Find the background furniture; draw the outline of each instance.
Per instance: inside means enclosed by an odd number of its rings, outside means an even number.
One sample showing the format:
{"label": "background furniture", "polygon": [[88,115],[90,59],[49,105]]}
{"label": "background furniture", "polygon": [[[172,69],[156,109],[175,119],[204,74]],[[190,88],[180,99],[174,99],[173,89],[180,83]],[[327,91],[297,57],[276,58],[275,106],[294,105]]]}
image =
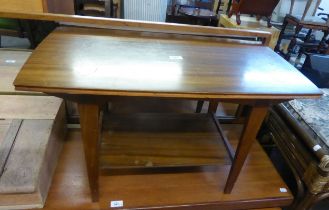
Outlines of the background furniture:
{"label": "background furniture", "polygon": [[188,1],[172,0],[170,4],[170,10],[167,15],[167,22],[173,22],[189,24],[200,25],[217,26],[218,19],[218,15],[221,5],[221,1],[211,0],[192,0]]}
{"label": "background furniture", "polygon": [[224,14],[221,14],[220,17],[219,22],[220,26],[222,26],[226,28],[237,28],[254,30],[265,31],[270,32],[272,35],[269,46],[273,49],[274,49],[277,43],[280,34],[280,30],[275,27],[268,27],[266,21],[261,20],[257,20],[253,17],[241,16],[242,23],[239,26],[236,22],[236,21]]}
{"label": "background furniture", "polygon": [[[320,5],[322,0],[307,0],[303,14],[301,18],[301,20],[304,20],[307,15],[307,13],[308,13],[311,6],[312,2],[316,1],[314,9],[312,13],[312,16],[315,16],[316,13],[318,8]],[[291,0],[291,4],[289,13],[291,16],[294,8],[295,2],[295,0]]]}
{"label": "background furniture", "polygon": [[[2,10],[12,11],[29,12],[34,12],[41,13],[45,12],[65,14],[75,14],[74,5],[74,0],[23,0],[25,1],[17,0],[0,0],[0,6]],[[28,38],[30,42],[32,49],[35,48],[42,38],[43,36],[43,31],[48,31],[52,26],[47,26],[46,22],[40,24],[32,21],[21,20],[7,19],[0,19],[0,42],[1,40],[1,35],[19,37],[24,38]],[[39,29],[42,28],[42,30]]]}
{"label": "background furniture", "polygon": [[309,54],[307,54],[306,59],[301,69],[301,72],[315,84],[320,88],[329,88],[329,55]]}
{"label": "background furniture", "polygon": [[1,9],[4,10],[8,10],[26,12],[46,12],[53,13],[70,14],[74,14],[74,1],[72,0],[23,0],[25,1],[17,0],[0,0]]}
{"label": "background furniture", "polygon": [[[297,58],[298,61],[302,53],[307,52],[307,48],[316,48],[315,52],[321,53],[321,49],[325,48],[326,40],[329,33],[329,22],[327,19],[326,21],[319,17],[314,16],[315,12],[312,13],[312,16],[306,16],[310,7],[312,1],[309,0],[306,5],[303,15],[299,16],[287,15],[284,20],[282,29],[276,46],[274,50],[286,58],[284,59],[290,60],[291,55],[296,52],[296,46],[301,46],[301,50]],[[323,36],[321,40],[316,43],[312,43],[310,40],[312,34],[314,30],[318,30],[323,32]],[[281,40],[286,39],[290,40],[289,45],[285,53],[281,48]],[[288,24],[294,27],[293,34],[286,33],[286,31]],[[302,37],[300,35],[301,29],[308,30],[306,36]],[[318,0],[316,6],[321,2]]]}
{"label": "background furniture", "polygon": [[[302,38],[303,42],[308,42],[310,37],[313,30],[319,30],[323,32],[324,34],[320,42],[317,43],[318,48],[320,48],[325,45],[325,42],[327,37],[329,33],[329,21],[325,22],[325,21],[318,17],[314,17],[306,18],[302,21],[300,18],[289,15],[288,14],[285,18],[282,30],[279,37],[275,50],[276,51],[282,54],[285,58],[285,59],[290,60],[291,55],[294,53],[294,49],[298,43],[297,42],[299,38],[299,35],[302,29],[307,29],[308,31],[307,35],[306,36]],[[287,50],[287,53],[284,53],[280,48],[280,46],[282,39],[288,39],[286,38],[290,39],[290,43]],[[285,34],[286,29],[289,24],[293,25],[295,28],[293,34]]]}
{"label": "background furniture", "polygon": [[267,23],[268,27],[271,27],[271,18],[273,11],[279,2],[281,0],[269,0],[265,1],[261,0],[233,0],[232,5],[231,11],[229,12],[228,17],[231,17],[234,13],[236,16],[236,21],[239,26],[241,23],[240,14],[245,14],[256,15],[258,21],[263,16],[267,18]]}
{"label": "background furniture", "polygon": [[119,18],[118,14],[119,4],[114,2],[113,0],[75,0],[75,14],[79,15],[88,16],[104,17]]}
{"label": "background furniture", "polygon": [[196,7],[180,7],[179,9],[179,13],[186,16],[190,18],[192,23],[196,25],[198,24],[205,25],[212,25],[217,24],[215,23],[213,24],[214,21],[217,22],[218,20],[217,14],[212,11],[212,10]]}
{"label": "background furniture", "polygon": [[[296,210],[308,210],[315,204],[320,201],[329,197],[329,170],[328,166],[329,154],[329,149],[328,145],[329,139],[328,127],[329,123],[328,111],[329,97],[329,89],[323,89],[324,95],[321,99],[313,100],[303,99],[305,100],[296,100],[273,107],[265,121],[260,137],[261,142],[266,142],[273,141],[277,147],[291,171],[292,175],[295,180],[294,186],[290,189],[296,188],[295,192],[295,200],[290,209]],[[274,149],[270,154],[275,157]],[[283,165],[279,161],[278,164]],[[286,170],[279,170],[283,172]]]}

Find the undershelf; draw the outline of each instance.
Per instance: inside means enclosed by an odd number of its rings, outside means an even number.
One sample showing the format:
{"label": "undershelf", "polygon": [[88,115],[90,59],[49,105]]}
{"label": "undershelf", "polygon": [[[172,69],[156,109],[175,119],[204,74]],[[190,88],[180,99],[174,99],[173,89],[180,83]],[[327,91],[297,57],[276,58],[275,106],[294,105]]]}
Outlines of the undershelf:
{"label": "undershelf", "polygon": [[102,169],[121,168],[139,168],[170,167],[220,165],[230,165],[231,161],[225,146],[212,117],[206,114],[119,114],[105,117],[103,127],[100,162]]}

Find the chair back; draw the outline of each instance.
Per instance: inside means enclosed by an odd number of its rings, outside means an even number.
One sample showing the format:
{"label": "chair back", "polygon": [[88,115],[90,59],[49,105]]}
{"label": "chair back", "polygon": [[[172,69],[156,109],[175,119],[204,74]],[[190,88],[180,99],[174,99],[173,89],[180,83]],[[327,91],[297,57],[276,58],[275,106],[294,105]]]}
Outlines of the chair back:
{"label": "chair back", "polygon": [[274,12],[273,11],[278,4],[280,0],[265,0],[267,1],[261,0],[240,0],[239,5],[239,11],[244,14],[252,14],[264,16],[272,16],[270,15]]}
{"label": "chair back", "polygon": [[198,8],[200,8],[207,9],[212,11],[214,9],[214,5],[215,1],[213,0],[195,0],[194,6]]}
{"label": "chair back", "polygon": [[[304,21],[307,14],[310,9],[313,2],[314,1],[316,1],[314,9],[312,13],[312,16],[315,16],[316,12],[320,5],[322,1],[323,0],[307,0],[304,11],[302,17],[302,19],[300,20]],[[293,12],[296,0],[290,0],[290,7],[289,14],[292,15],[292,11]]]}

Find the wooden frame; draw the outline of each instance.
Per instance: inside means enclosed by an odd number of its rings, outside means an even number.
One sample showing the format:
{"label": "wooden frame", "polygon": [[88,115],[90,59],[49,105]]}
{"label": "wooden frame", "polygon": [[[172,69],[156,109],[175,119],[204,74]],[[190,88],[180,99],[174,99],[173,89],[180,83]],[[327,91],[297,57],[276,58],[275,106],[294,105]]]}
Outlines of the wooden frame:
{"label": "wooden frame", "polygon": [[187,35],[221,37],[238,37],[242,38],[245,37],[254,38],[256,37],[262,40],[262,44],[260,45],[268,46],[271,38],[271,32],[266,32],[251,30],[240,30],[224,28],[205,27],[201,27],[189,25],[168,23],[143,22],[139,21],[127,20],[114,19],[93,17],[87,17],[71,15],[34,13],[27,13],[12,11],[0,11],[0,17],[13,18],[31,20],[53,21],[62,23],[63,24],[67,24],[74,25],[78,24],[82,26],[101,28],[116,29],[134,31],[144,31],[161,33],[171,33],[176,34]]}
{"label": "wooden frame", "polygon": [[[293,16],[292,12],[295,0],[291,0],[290,14],[286,15],[284,19],[283,25],[279,37],[278,41],[275,48],[275,51],[280,53],[286,60],[290,60],[291,55],[294,49],[297,44],[298,35],[303,28],[308,29],[308,33],[303,41],[308,41],[312,34],[313,30],[317,30],[322,31],[324,35],[317,47],[319,52],[325,45],[326,39],[329,33],[329,19],[325,22],[321,22],[321,18],[319,21],[309,20],[304,20],[309,10],[311,5],[314,0],[308,0],[305,9],[301,18]],[[291,41],[290,42],[286,53],[280,50],[280,46],[281,42],[284,37],[286,28],[290,24],[295,26],[294,33],[291,37]],[[317,9],[321,2],[321,0],[317,0],[315,9],[312,14],[313,17],[316,13]],[[301,54],[300,51],[296,60],[300,60]]]}
{"label": "wooden frame", "polygon": [[[280,0],[263,1],[251,0],[244,0],[236,1],[238,0],[233,0],[232,5],[231,11],[229,12],[228,17],[231,17],[234,13],[236,16],[236,20],[238,25],[242,24],[241,23],[240,14],[246,14],[255,15],[257,16],[257,20],[260,20],[263,15],[267,18],[267,24],[270,29],[271,25],[271,19],[273,11]],[[250,4],[249,5],[249,6],[246,5]]]}
{"label": "wooden frame", "polygon": [[1,9],[9,11],[11,10],[15,11],[26,12],[34,12],[45,13],[49,12],[53,13],[74,14],[74,7],[73,0],[26,0],[22,1],[18,0],[0,0]]}
{"label": "wooden frame", "polygon": [[275,143],[282,155],[292,173],[292,174],[297,186],[295,199],[290,209],[308,210],[316,203],[329,197],[328,187],[327,186],[329,171],[327,162],[328,152],[323,148],[316,151],[312,151],[314,146],[318,145],[312,137],[303,127],[293,115],[285,106],[280,104],[273,107],[270,111],[268,116],[265,121],[260,137],[261,142],[262,141],[269,139]]}

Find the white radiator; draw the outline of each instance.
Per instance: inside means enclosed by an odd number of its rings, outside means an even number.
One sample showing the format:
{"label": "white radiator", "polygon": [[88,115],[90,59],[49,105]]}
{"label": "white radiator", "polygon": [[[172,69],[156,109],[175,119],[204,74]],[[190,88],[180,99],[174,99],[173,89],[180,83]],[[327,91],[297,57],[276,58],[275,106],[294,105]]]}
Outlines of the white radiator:
{"label": "white radiator", "polygon": [[127,19],[137,20],[150,21],[161,22],[165,22],[168,2],[168,0],[124,0],[124,18]]}

